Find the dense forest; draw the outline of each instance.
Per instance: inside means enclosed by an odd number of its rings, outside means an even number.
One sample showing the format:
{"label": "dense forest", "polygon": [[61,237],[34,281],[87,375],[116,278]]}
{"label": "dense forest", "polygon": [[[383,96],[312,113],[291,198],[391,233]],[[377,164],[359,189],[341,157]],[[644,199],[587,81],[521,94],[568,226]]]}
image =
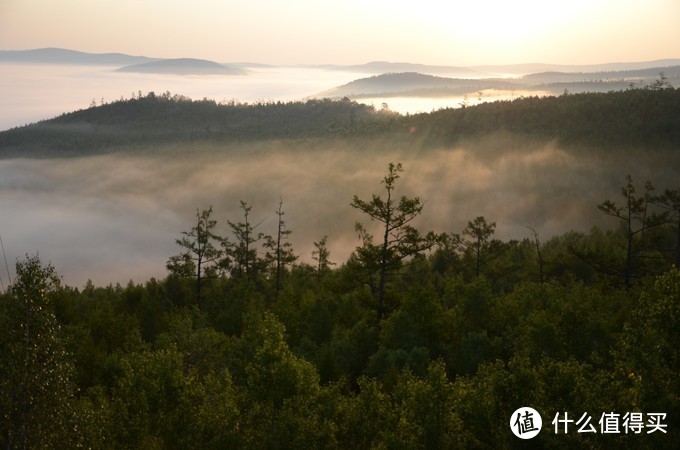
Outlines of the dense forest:
{"label": "dense forest", "polygon": [[[31,254],[16,261],[16,274],[0,297],[0,445],[6,448],[482,448],[679,448],[680,433],[680,187],[621,175],[620,188],[594,206],[612,225],[545,238],[531,228],[531,238],[498,240],[494,217],[472,216],[458,232],[431,230],[417,220],[429,206],[417,195],[403,195],[400,182],[410,168],[395,161],[387,166],[372,195],[336,199],[358,214],[358,245],[346,261],[338,261],[327,247],[327,236],[306,236],[315,250],[303,259],[291,244],[292,220],[282,200],[276,212],[276,227],[269,234],[260,229],[255,206],[241,200],[240,214],[220,224],[212,206],[198,204],[192,225],[176,236],[177,252],[167,256],[167,276],[137,284],[73,287],[60,280],[59,268]],[[370,136],[434,147],[503,131],[619,155],[634,147],[676,153],[680,144],[680,90],[660,86],[615,93],[566,95],[556,98],[533,98],[404,116],[345,100],[255,104],[227,104],[150,94],[70,113],[48,121],[0,133],[1,156],[52,157],[151,148],[157,143],[199,140],[230,142],[270,139],[360,139]],[[512,434],[512,414],[522,406],[539,411],[544,429],[528,443]]]}
{"label": "dense forest", "polygon": [[[679,368],[680,273],[677,268],[680,211],[678,190],[655,194],[650,183],[641,195],[629,176],[620,194],[597,206],[619,226],[609,231],[573,232],[547,240],[500,241],[494,238],[496,224],[482,217],[472,219],[461,233],[422,232],[410,225],[425,206],[418,197],[398,196],[401,164],[390,164],[380,191],[367,200],[355,196],[350,204],[382,230],[376,236],[357,223],[362,243],[345,263],[334,262],[324,237],[314,242],[313,264],[299,263],[290,243],[284,208],[279,205],[277,233],[270,236],[257,231],[248,203],[242,202],[242,217],[228,221],[229,236],[218,236],[212,208],[196,212],[195,225],[177,237],[178,253],[167,260],[168,277],[136,285],[74,288],[62,285],[55,267],[29,255],[16,263],[16,278],[0,298],[2,446],[9,448],[510,448],[521,445],[507,424],[516,408],[530,405],[542,414],[544,429],[533,442],[542,448],[676,448],[680,438]],[[592,433],[582,432],[585,413],[592,419]],[[565,433],[561,425],[566,416],[575,420]]]}

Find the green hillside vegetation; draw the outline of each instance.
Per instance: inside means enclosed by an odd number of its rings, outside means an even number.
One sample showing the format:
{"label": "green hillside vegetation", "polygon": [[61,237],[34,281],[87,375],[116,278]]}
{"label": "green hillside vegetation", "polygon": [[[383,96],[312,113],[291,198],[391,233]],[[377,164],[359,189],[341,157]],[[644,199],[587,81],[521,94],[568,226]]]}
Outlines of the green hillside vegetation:
{"label": "green hillside vegetation", "polygon": [[123,100],[62,115],[53,119],[0,133],[0,156],[67,156],[116,151],[125,146],[146,145],[200,141],[227,142],[253,141],[283,138],[322,137],[347,134],[361,122],[367,122],[373,128],[385,121],[383,116],[379,117],[371,107],[347,101],[312,100],[305,102],[280,102],[245,104],[233,102],[222,104],[206,99],[197,101],[167,92],[159,97],[153,93],[127,100]]}
{"label": "green hillside vegetation", "polygon": [[201,141],[220,142],[260,141],[274,139],[356,139],[375,137],[401,142],[406,137],[425,146],[452,146],[464,139],[470,140],[497,132],[507,132],[544,141],[557,141],[560,145],[605,149],[620,147],[654,147],[659,149],[678,148],[680,144],[680,129],[677,125],[680,114],[680,90],[672,88],[663,79],[653,86],[617,92],[562,95],[558,97],[531,97],[454,109],[444,109],[430,113],[404,116],[349,100],[310,100],[303,102],[270,102],[247,104],[233,102],[219,103],[206,99],[194,101],[185,97],[168,93],[161,95],[149,94],[68,113],[52,119],[0,133],[0,157],[32,157],[71,156],[118,151],[126,147]]}
{"label": "green hillside vegetation", "polygon": [[521,135],[548,140],[556,140],[560,145],[573,148],[578,147],[606,149],[638,147],[669,148],[677,149],[680,145],[680,128],[677,124],[680,116],[680,89],[633,89],[621,92],[570,94],[553,97],[531,97],[505,102],[484,103],[473,107],[443,110],[411,117],[411,123],[440,144],[454,142],[462,138],[472,138],[501,130]]}

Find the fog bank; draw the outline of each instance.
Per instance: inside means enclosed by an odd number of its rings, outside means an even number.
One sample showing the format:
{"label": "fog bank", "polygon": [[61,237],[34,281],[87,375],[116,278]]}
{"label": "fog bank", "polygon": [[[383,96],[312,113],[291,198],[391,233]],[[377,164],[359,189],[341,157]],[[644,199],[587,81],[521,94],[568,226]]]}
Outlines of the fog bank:
{"label": "fog bank", "polygon": [[349,204],[355,194],[364,199],[382,192],[381,180],[390,161],[401,162],[405,168],[397,185],[397,195],[420,196],[426,204],[418,225],[422,231],[461,232],[468,220],[480,215],[497,223],[497,238],[520,239],[531,237],[526,225],[535,228],[543,239],[571,230],[586,231],[594,225],[614,226],[611,220],[597,210],[596,205],[606,199],[618,200],[625,175],[630,172],[641,189],[649,178],[660,190],[675,182],[677,162],[660,156],[650,160],[643,166],[635,159],[576,156],[553,145],[529,146],[491,138],[472,146],[424,151],[386,146],[378,142],[328,144],[309,142],[260,143],[238,148],[198,144],[164,148],[152,153],[111,155],[72,159],[42,160],[0,160],[0,231],[11,266],[26,253],[38,253],[44,261],[51,261],[68,284],[81,286],[90,278],[97,284],[137,282],[166,275],[165,261],[180,250],[174,243],[182,231],[191,229],[196,211],[212,205],[220,234],[227,234],[227,220],[241,221],[240,199],[252,205],[251,220],[261,224],[256,231],[274,235],[276,227],[276,209],[281,198],[288,227],[293,231],[290,239],[301,261],[310,261],[314,243],[327,234],[332,261],[343,263],[358,243],[354,222],[371,223]]}

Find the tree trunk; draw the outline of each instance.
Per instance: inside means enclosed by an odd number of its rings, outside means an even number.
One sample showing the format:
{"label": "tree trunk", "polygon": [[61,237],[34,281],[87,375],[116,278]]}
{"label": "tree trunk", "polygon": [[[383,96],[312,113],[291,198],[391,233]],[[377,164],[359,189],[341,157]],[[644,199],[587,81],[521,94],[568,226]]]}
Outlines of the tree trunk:
{"label": "tree trunk", "polygon": [[632,224],[631,197],[629,194],[628,198],[628,202],[627,229],[627,250],[625,268],[624,278],[625,288],[627,292],[630,290],[630,287],[632,275],[632,253],[633,239]]}
{"label": "tree trunk", "polygon": [[676,247],[676,251],[675,264],[677,268],[680,268],[680,211],[678,214],[677,234]]}
{"label": "tree trunk", "polygon": [[377,309],[377,324],[379,328],[383,315],[384,296],[387,262],[387,255],[389,243],[390,220],[392,212],[390,207],[391,197],[391,192],[388,188],[386,206],[387,210],[383,243],[381,254],[381,260],[379,282],[378,302]]}
{"label": "tree trunk", "polygon": [[[282,225],[281,218],[279,215],[278,228],[277,240],[276,253],[276,290],[277,294],[281,287],[281,282],[280,284],[281,276],[281,243]],[[280,212],[281,206],[279,206],[279,214]]]}

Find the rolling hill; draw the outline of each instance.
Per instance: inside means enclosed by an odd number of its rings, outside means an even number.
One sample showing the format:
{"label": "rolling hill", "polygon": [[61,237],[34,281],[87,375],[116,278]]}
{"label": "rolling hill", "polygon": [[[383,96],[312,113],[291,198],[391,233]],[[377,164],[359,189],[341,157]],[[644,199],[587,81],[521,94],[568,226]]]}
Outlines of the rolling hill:
{"label": "rolling hill", "polygon": [[242,69],[227,67],[212,61],[188,58],[181,58],[177,59],[168,59],[131,65],[119,68],[119,72],[149,73],[160,74],[189,75],[244,75],[247,73]]}
{"label": "rolling hill", "polygon": [[663,73],[664,81],[673,86],[680,86],[680,65],[668,67],[659,67],[622,71],[596,72],[543,72],[526,75],[518,78],[449,78],[414,72],[398,73],[389,73],[358,79],[344,85],[318,93],[314,97],[343,98],[358,99],[374,96],[390,97],[401,96],[436,97],[436,96],[473,95],[477,92],[492,89],[498,90],[539,91],[560,96],[565,90],[572,93],[595,92],[606,92],[626,89],[632,86],[643,87],[657,82]]}
{"label": "rolling hill", "polygon": [[520,87],[515,83],[509,80],[495,79],[472,79],[450,78],[436,76],[413,72],[405,73],[388,73],[355,80],[344,85],[319,93],[315,97],[346,98],[360,98],[368,96],[433,96],[460,95],[485,89],[510,89]]}
{"label": "rolling hill", "polygon": [[0,51],[0,62],[7,62],[37,64],[62,64],[85,65],[113,65],[117,66],[147,63],[160,60],[159,59],[142,56],[135,56],[119,53],[104,53],[100,54],[90,53],[58,48],[41,48],[43,49],[21,50],[6,50]]}

